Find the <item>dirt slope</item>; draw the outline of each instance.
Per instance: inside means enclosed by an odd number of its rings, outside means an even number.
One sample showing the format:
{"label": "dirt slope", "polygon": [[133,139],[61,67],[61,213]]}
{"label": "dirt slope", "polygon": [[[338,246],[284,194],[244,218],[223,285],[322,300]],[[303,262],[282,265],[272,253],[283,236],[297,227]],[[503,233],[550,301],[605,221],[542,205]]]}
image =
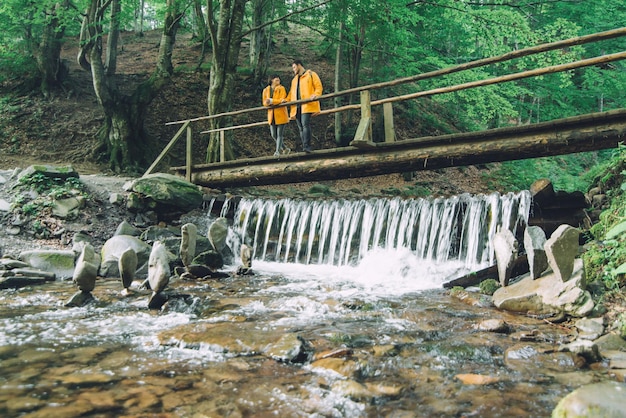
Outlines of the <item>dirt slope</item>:
{"label": "dirt slope", "polygon": [[[75,42],[69,41],[61,53],[70,70],[68,82],[47,100],[35,93],[21,94],[19,81],[0,86],[2,97],[11,94],[12,99],[0,104],[4,108],[0,115],[0,169],[22,168],[35,163],[58,164],[71,164],[82,174],[111,174],[106,165],[96,159],[92,151],[97,147],[96,134],[104,119],[93,92],[90,74],[80,69],[75,61],[76,51]],[[172,82],[152,104],[147,117],[146,128],[162,147],[153,151],[155,157],[177,131],[177,126],[165,126],[166,122],[205,115],[207,111],[208,72],[191,72],[198,62],[200,47],[187,33],[178,36],[173,61],[176,71]],[[482,180],[481,170],[472,167],[418,173],[407,182],[401,174],[324,183],[336,191],[351,189],[366,194],[383,192],[393,194],[403,190],[440,195],[458,194],[463,192],[482,193],[490,191]],[[131,86],[147,77],[155,67],[160,32],[153,31],[140,38],[130,33],[123,34],[118,62],[118,73],[121,80]],[[302,58],[306,66],[317,71],[325,84],[325,91],[332,90],[333,67],[313,51],[310,40],[303,36],[283,39],[275,48],[270,73],[279,73],[285,85],[289,84],[291,77],[290,61],[297,56]],[[237,130],[233,146],[240,157],[250,157],[273,154],[274,144],[266,127]],[[247,52],[245,44],[241,56],[241,71],[239,87],[233,94],[233,110],[259,106],[261,86],[250,86],[245,73]],[[314,148],[334,148],[333,120],[330,116],[313,119]],[[439,133],[421,125],[417,119],[403,117],[401,108],[396,115],[397,134],[400,139]],[[208,126],[200,122],[194,128],[194,163],[203,163],[208,136],[198,134]],[[180,143],[159,170],[166,171],[169,165],[184,165],[184,144]],[[286,132],[286,144],[294,150],[300,149],[296,125],[291,123]],[[264,114],[249,114],[235,119],[237,124],[264,121]],[[289,185],[289,190],[308,190],[311,184]]]}

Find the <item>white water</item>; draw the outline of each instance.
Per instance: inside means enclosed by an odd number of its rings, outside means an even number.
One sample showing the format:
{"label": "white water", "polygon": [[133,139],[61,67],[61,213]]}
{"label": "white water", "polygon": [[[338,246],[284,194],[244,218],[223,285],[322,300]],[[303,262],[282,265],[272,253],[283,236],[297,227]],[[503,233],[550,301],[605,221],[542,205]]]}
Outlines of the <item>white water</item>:
{"label": "white water", "polygon": [[280,200],[244,199],[239,203],[235,216],[234,230],[239,242],[249,245],[253,249],[254,270],[269,274],[279,274],[302,283],[303,287],[322,281],[332,286],[348,281],[352,283],[353,291],[363,291],[368,294],[393,295],[440,287],[443,282],[494,263],[493,235],[499,230],[508,229],[515,234],[518,228],[527,225],[530,205],[530,192],[472,196],[467,194],[446,199],[388,199],[317,201],[284,199]]}

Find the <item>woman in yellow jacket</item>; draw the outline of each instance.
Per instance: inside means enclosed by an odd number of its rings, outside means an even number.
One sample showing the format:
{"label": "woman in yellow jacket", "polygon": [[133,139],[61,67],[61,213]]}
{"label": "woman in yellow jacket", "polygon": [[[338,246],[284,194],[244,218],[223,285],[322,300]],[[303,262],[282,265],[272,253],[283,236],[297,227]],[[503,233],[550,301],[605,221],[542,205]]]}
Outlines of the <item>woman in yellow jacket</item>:
{"label": "woman in yellow jacket", "polygon": [[[289,94],[289,101],[294,101],[308,99],[313,99],[322,95],[323,88],[322,83],[317,73],[310,70],[306,70],[300,60],[294,60],[292,64],[292,68],[294,75]],[[311,152],[311,138],[310,117],[320,112],[320,101],[314,101],[291,106],[290,118],[296,120],[300,133],[303,149],[307,153]]]}
{"label": "woman in yellow jacket", "polygon": [[284,138],[283,140],[284,129],[289,120],[287,107],[274,108],[269,106],[284,103],[287,96],[286,89],[280,83],[280,77],[277,75],[272,75],[268,81],[268,85],[263,91],[263,106],[270,107],[268,110],[268,123],[270,127],[270,133],[276,144],[276,150],[273,156],[279,156],[282,150],[287,154],[290,152],[290,149],[284,146]]}

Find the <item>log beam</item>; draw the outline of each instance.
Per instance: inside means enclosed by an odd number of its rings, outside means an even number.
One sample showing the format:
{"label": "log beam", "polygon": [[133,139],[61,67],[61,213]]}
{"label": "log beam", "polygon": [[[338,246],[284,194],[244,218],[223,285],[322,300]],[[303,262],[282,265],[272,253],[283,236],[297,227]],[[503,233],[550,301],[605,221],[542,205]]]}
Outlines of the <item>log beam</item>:
{"label": "log beam", "polygon": [[[426,170],[567,154],[613,148],[626,139],[626,108],[613,111],[597,113],[520,127],[502,128],[479,132],[410,139],[392,143],[379,142],[372,148],[349,147],[315,151],[309,154],[297,153],[278,159],[266,157],[210,164],[197,165],[192,168],[192,183],[217,188],[281,184],[363,177],[402,172]],[[171,171],[184,176],[186,167],[173,167]]]}

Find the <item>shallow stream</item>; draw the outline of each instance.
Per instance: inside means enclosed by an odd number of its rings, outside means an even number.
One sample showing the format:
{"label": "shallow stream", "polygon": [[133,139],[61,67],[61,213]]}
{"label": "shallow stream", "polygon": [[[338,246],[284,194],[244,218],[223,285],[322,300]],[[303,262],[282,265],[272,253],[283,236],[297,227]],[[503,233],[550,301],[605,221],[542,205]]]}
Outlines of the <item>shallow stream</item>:
{"label": "shallow stream", "polygon": [[[166,292],[169,300],[161,311],[147,310],[149,293],[135,285],[131,296],[122,296],[119,279],[99,279],[93,294],[97,301],[82,308],[63,307],[76,290],[71,281],[57,281],[37,287],[0,291],[0,415],[8,417],[506,417],[547,417],[563,395],[583,384],[607,379],[606,369],[587,366],[582,358],[555,350],[575,337],[568,326],[496,310],[476,292],[454,297],[442,289],[442,282],[467,268],[467,260],[440,261],[417,257],[409,244],[395,248],[360,249],[358,260],[335,265],[294,262],[284,253],[280,258],[256,255],[252,267],[255,274],[217,280],[185,281],[173,278]],[[507,325],[498,332],[484,330],[484,320],[502,320]],[[275,237],[270,246],[258,241],[258,249],[278,248]],[[294,234],[293,242],[306,243]],[[236,264],[224,269],[234,272]]]}

